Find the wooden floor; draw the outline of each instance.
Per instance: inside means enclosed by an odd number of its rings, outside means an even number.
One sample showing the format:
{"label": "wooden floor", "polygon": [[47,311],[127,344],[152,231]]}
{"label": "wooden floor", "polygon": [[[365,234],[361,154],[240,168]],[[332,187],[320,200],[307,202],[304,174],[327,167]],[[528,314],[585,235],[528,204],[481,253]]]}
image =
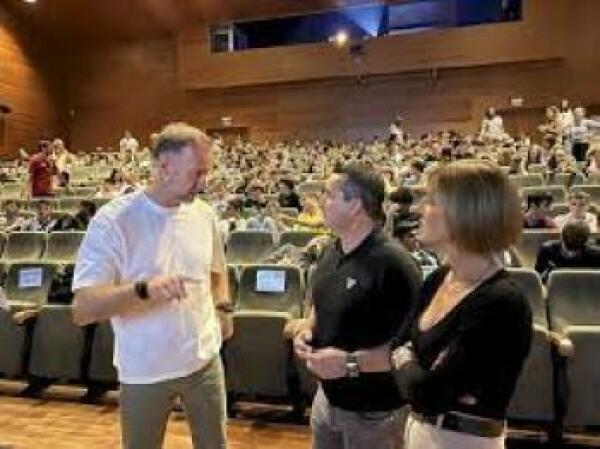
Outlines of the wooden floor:
{"label": "wooden floor", "polygon": [[[71,387],[51,387],[43,400],[24,399],[17,396],[24,384],[0,380],[0,449],[120,449],[119,419],[116,394],[111,393],[102,405],[86,405],[76,401],[84,390]],[[307,425],[277,424],[272,421],[283,416],[282,411],[271,413],[273,408],[264,408],[253,404],[245,409],[242,404],[242,415],[249,419],[231,419],[228,425],[229,449],[308,449],[310,445],[310,431]],[[192,445],[187,425],[182,413],[172,413],[168,426],[164,449],[191,449]],[[546,449],[549,445],[538,439],[535,432],[513,429],[509,432],[508,449]],[[596,428],[595,432],[585,432],[568,435],[565,448],[600,448],[600,434]]]}
{"label": "wooden floor", "polygon": [[[48,400],[32,400],[15,397],[14,391],[7,391],[6,385],[0,385],[0,449],[4,449],[3,443],[10,443],[9,448],[20,449],[120,449],[120,429],[116,402],[109,400],[107,405],[86,405],[75,402],[72,393],[53,389]],[[308,426],[276,424],[266,424],[258,420],[236,420],[230,420],[228,427],[229,448],[234,449],[307,449],[310,445],[310,434]],[[186,421],[180,413],[173,413],[168,426],[164,449],[191,449],[192,445]]]}

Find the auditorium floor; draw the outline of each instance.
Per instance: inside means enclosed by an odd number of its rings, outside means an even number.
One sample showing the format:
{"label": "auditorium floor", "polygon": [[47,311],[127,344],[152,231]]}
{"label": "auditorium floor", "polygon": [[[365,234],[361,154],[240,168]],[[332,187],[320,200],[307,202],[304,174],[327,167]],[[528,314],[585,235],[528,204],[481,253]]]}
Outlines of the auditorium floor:
{"label": "auditorium floor", "polygon": [[[117,402],[114,396],[108,398],[103,405],[88,405],[77,403],[76,398],[84,391],[68,387],[52,387],[42,400],[23,399],[15,396],[24,384],[0,381],[0,449],[39,449],[120,449]],[[310,445],[310,434],[308,426],[273,423],[274,418],[281,417],[283,413],[268,413],[260,407],[252,406],[246,408],[242,413],[254,419],[233,419],[229,421],[228,434],[231,449],[308,449]],[[168,426],[165,449],[192,449],[191,441],[186,422],[181,413],[173,413]],[[528,432],[512,432],[507,445],[509,449],[534,449],[547,448],[548,444],[542,444]],[[594,436],[572,435],[568,438],[571,444],[564,447],[573,448],[600,447],[600,438],[597,432]],[[2,444],[10,443],[7,447]]]}

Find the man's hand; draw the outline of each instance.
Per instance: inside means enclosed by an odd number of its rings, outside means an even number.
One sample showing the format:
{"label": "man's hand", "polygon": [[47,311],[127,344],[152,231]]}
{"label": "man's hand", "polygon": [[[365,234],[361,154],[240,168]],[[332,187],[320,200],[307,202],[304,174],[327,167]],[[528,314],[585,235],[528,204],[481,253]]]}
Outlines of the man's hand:
{"label": "man's hand", "polygon": [[308,369],[321,379],[336,379],[346,377],[347,373],[346,361],[347,353],[339,349],[332,347],[328,347],[314,351],[312,351],[307,357],[307,365]]}
{"label": "man's hand", "polygon": [[306,361],[311,353],[312,351],[312,347],[310,343],[312,339],[312,331],[309,329],[305,329],[297,334],[293,341],[294,345],[294,349],[297,356],[301,359]]}
{"label": "man's hand", "polygon": [[165,302],[170,302],[174,300],[180,300],[186,298],[187,294],[185,286],[185,282],[197,282],[193,280],[182,276],[157,276],[150,279],[147,284],[148,286],[148,301]]}
{"label": "man's hand", "polygon": [[233,315],[234,314],[220,311],[217,311],[217,315],[219,320],[221,332],[222,341],[224,342],[228,340],[232,337],[234,332],[233,319]]}

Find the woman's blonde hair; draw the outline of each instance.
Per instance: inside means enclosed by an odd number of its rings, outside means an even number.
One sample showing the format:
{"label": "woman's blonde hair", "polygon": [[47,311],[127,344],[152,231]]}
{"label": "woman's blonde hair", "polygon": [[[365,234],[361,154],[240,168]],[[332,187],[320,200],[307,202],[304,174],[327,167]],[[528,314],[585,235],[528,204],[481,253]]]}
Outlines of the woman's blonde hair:
{"label": "woman's blonde hair", "polygon": [[445,217],[451,241],[460,249],[479,254],[494,253],[507,248],[519,239],[522,229],[522,219],[519,194],[504,172],[494,163],[478,160],[461,160],[437,168],[428,175],[427,180],[428,195],[432,196],[445,209]]}

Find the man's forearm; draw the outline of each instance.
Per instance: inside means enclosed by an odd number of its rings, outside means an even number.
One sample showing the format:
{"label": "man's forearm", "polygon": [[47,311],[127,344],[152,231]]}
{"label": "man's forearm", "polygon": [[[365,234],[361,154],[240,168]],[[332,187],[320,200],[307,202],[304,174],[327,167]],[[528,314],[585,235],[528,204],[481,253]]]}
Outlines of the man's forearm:
{"label": "man's forearm", "polygon": [[227,272],[211,272],[211,291],[214,305],[225,303],[234,303],[230,300],[229,293]]}
{"label": "man's forearm", "polygon": [[112,285],[82,288],[76,292],[73,305],[73,317],[76,324],[81,326],[109,319],[114,316],[126,313],[145,309],[147,306],[137,298],[132,284],[125,285],[115,286]]}

